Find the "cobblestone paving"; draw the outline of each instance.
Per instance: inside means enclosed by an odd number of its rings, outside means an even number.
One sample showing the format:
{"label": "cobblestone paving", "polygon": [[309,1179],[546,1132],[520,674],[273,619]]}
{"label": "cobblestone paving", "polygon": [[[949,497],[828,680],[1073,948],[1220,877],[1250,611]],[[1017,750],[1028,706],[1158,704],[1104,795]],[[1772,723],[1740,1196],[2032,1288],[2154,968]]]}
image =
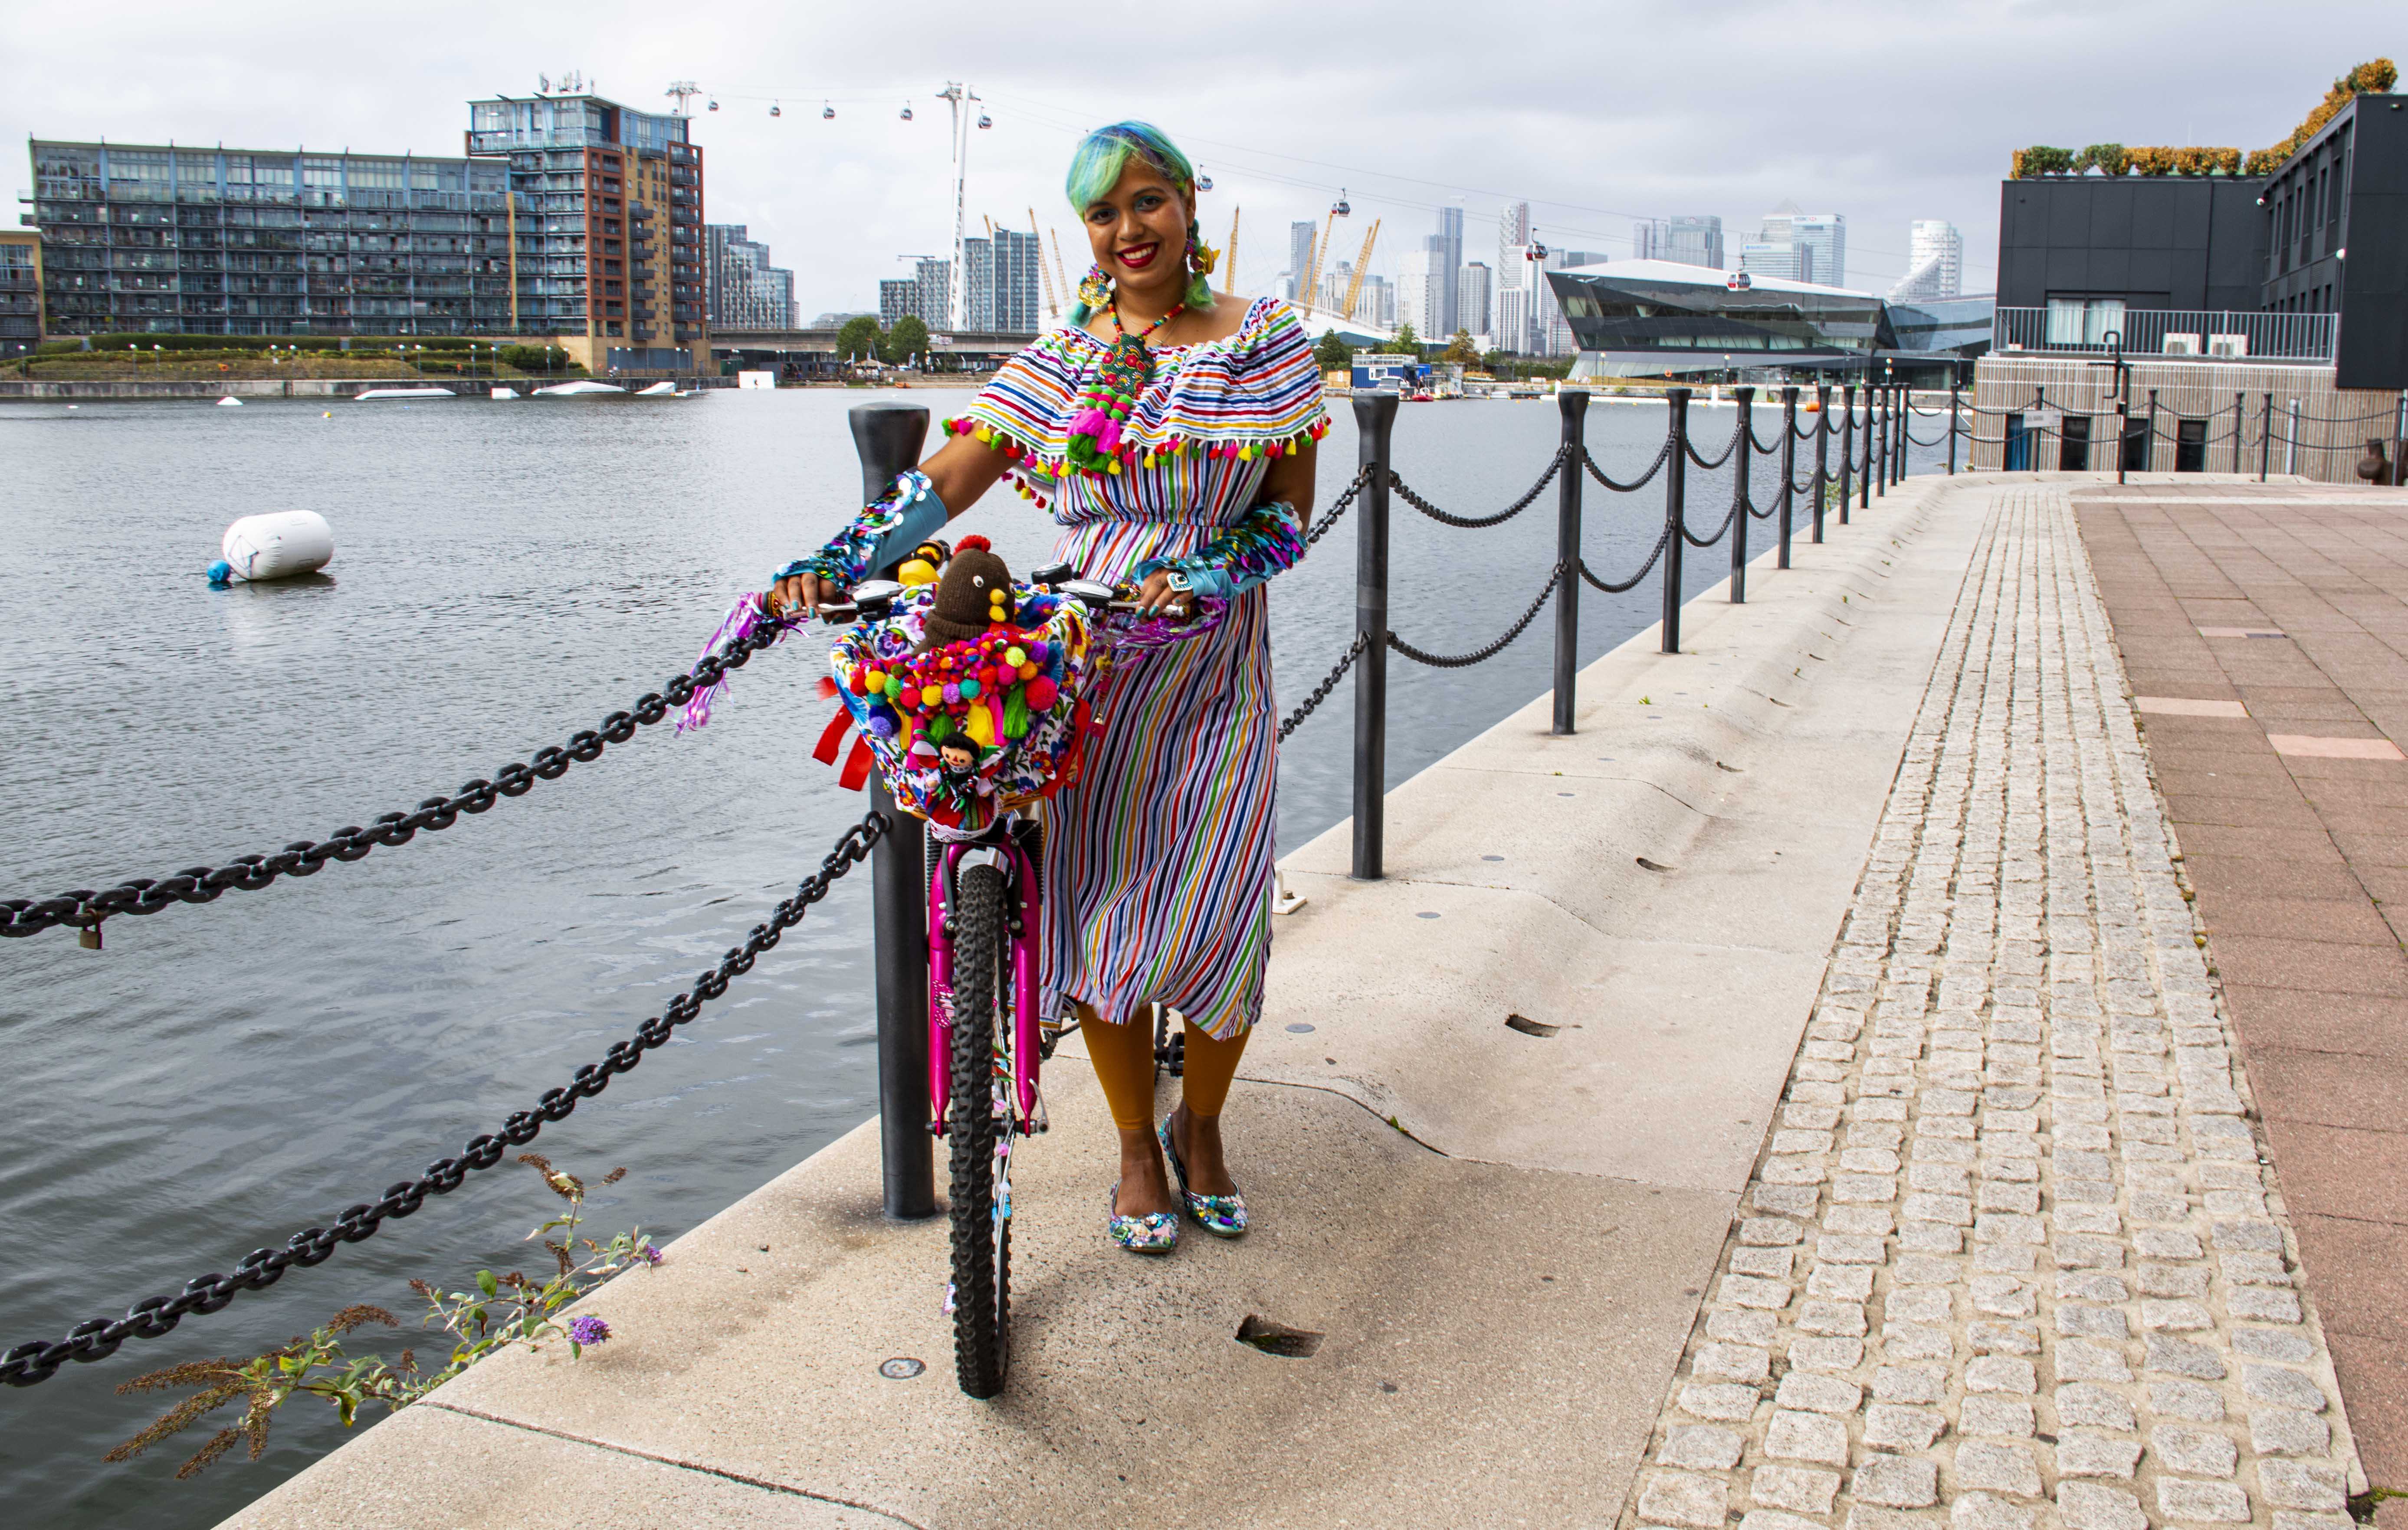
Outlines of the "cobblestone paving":
{"label": "cobblestone paving", "polygon": [[2114,1530],[2250,1523],[2276,1530],[2347,1530],[2345,1495],[2358,1487],[2321,1332],[2300,1298],[2296,1251],[2262,1154],[2095,589],[2064,496],[2045,487],[2000,487],[1770,1141],[1620,1523],[1692,1530]]}

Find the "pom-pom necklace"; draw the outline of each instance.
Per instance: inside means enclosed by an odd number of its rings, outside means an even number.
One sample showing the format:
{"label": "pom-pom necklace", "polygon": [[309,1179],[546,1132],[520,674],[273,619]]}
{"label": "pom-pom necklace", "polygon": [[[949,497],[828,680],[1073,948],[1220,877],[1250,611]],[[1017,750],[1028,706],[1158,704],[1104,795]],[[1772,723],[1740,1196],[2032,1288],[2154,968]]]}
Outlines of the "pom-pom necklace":
{"label": "pom-pom necklace", "polygon": [[1184,310],[1185,303],[1177,303],[1137,335],[1129,334],[1119,318],[1116,293],[1106,306],[1115,336],[1068,422],[1066,455],[1071,465],[1090,472],[1117,471],[1117,458],[1122,453],[1124,426],[1154,370],[1154,356],[1144,341]]}

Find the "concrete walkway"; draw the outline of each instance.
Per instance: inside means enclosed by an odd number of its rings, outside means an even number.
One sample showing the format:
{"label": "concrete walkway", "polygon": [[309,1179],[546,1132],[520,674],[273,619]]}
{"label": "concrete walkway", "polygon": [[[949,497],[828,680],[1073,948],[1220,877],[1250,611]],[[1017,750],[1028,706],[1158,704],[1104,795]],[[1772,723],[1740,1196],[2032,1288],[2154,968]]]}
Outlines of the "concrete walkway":
{"label": "concrete walkway", "polygon": [[[743,1525],[1723,1526],[1798,1530],[1950,1500],[1985,1530],[2078,1474],[2094,1426],[2100,1460],[2177,1451],[2200,1496],[2146,1501],[2150,1522],[2329,1500],[2348,1443],[2337,1429],[2272,1480],[2223,1410],[2277,1388],[2276,1439],[2306,1441],[2329,1380],[2313,1322],[2286,1323],[2282,1231],[2211,1034],[2222,1036],[2186,923],[2143,937],[2140,919],[2186,920],[2132,736],[2061,496],[1999,479],[1916,480],[1778,574],[1759,563],[1744,608],[1700,596],[1676,657],[1646,632],[1583,674],[1579,735],[1549,737],[1544,698],[1391,794],[1388,881],[1346,881],[1344,825],[1287,862],[1307,908],[1280,922],[1268,1013],[1229,1109],[1234,1165],[1260,1223],[1240,1244],[1189,1237],[1170,1261],[1138,1263],[1101,1237],[1110,1133],[1072,1047],[1050,1074],[1054,1131],[1016,1160],[1015,1366],[1004,1399],[971,1404],[952,1386],[940,1223],[898,1227],[879,1219],[874,1129],[858,1130],[676,1243],[660,1270],[622,1278],[589,1302],[619,1337],[589,1353],[499,1356],[280,1487],[230,1523],[244,1525],[582,1525],[613,1503],[645,1523]],[[2130,1482],[2056,1491],[2070,1530],[2140,1530]],[[1326,1336],[1312,1359],[1275,1358],[1232,1341],[1248,1313]],[[2041,1354],[2097,1393],[2037,1388]],[[2190,1370],[2157,1384],[2106,1379],[2160,1360]],[[2242,1476],[2216,1476],[2210,1435],[2240,1453]],[[898,1354],[929,1363],[913,1380],[878,1375]]]}
{"label": "concrete walkway", "polygon": [[[2408,1296],[2408,763],[2399,745],[2408,738],[2408,492],[2355,487],[2164,483],[2083,491],[2073,498],[2209,943],[2297,1229],[2307,1285],[2321,1308],[2363,1462],[2376,1488],[2408,1489],[2408,1343],[2399,1325]],[[2380,1510],[2408,1526],[2408,1503],[2393,1500]]]}
{"label": "concrete walkway", "polygon": [[2150,1525],[2248,1523],[2281,1530],[2346,1529],[2345,1495],[2363,1487],[2315,1308],[2298,1290],[2299,1252],[2250,1120],[2247,1097],[2066,492],[2023,476],[1971,493],[1989,518],[1771,1137],[1657,1426],[1625,1524],[1768,1530],[1890,1530],[1947,1521],[1958,1530],[2142,1530]]}

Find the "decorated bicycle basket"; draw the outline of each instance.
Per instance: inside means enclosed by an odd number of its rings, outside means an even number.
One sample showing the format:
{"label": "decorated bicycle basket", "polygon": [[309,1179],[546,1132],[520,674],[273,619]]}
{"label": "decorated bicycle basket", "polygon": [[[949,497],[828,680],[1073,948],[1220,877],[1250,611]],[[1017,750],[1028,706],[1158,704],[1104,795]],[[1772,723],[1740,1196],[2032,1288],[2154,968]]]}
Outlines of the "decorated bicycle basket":
{"label": "decorated bicycle basket", "polygon": [[976,831],[1004,810],[1037,800],[1078,780],[1085,741],[1096,726],[1091,702],[1109,665],[1087,611],[1077,599],[1013,580],[982,537],[968,536],[953,551],[940,580],[907,588],[881,619],[853,623],[835,642],[830,658],[835,691],[843,707],[821,737],[816,757],[834,765],[848,731],[857,734],[839,783],[856,789],[874,766],[900,807],[939,825]]}

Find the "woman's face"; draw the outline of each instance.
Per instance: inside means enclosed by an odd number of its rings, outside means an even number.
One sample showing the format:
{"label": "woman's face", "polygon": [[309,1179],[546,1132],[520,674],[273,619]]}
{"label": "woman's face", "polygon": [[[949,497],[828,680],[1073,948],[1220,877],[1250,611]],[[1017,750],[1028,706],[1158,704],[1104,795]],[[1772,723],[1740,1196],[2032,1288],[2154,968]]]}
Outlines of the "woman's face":
{"label": "woman's face", "polygon": [[1187,283],[1185,253],[1191,213],[1187,200],[1167,176],[1133,154],[1111,191],[1087,209],[1084,220],[1096,265],[1131,295],[1158,297],[1165,307]]}

